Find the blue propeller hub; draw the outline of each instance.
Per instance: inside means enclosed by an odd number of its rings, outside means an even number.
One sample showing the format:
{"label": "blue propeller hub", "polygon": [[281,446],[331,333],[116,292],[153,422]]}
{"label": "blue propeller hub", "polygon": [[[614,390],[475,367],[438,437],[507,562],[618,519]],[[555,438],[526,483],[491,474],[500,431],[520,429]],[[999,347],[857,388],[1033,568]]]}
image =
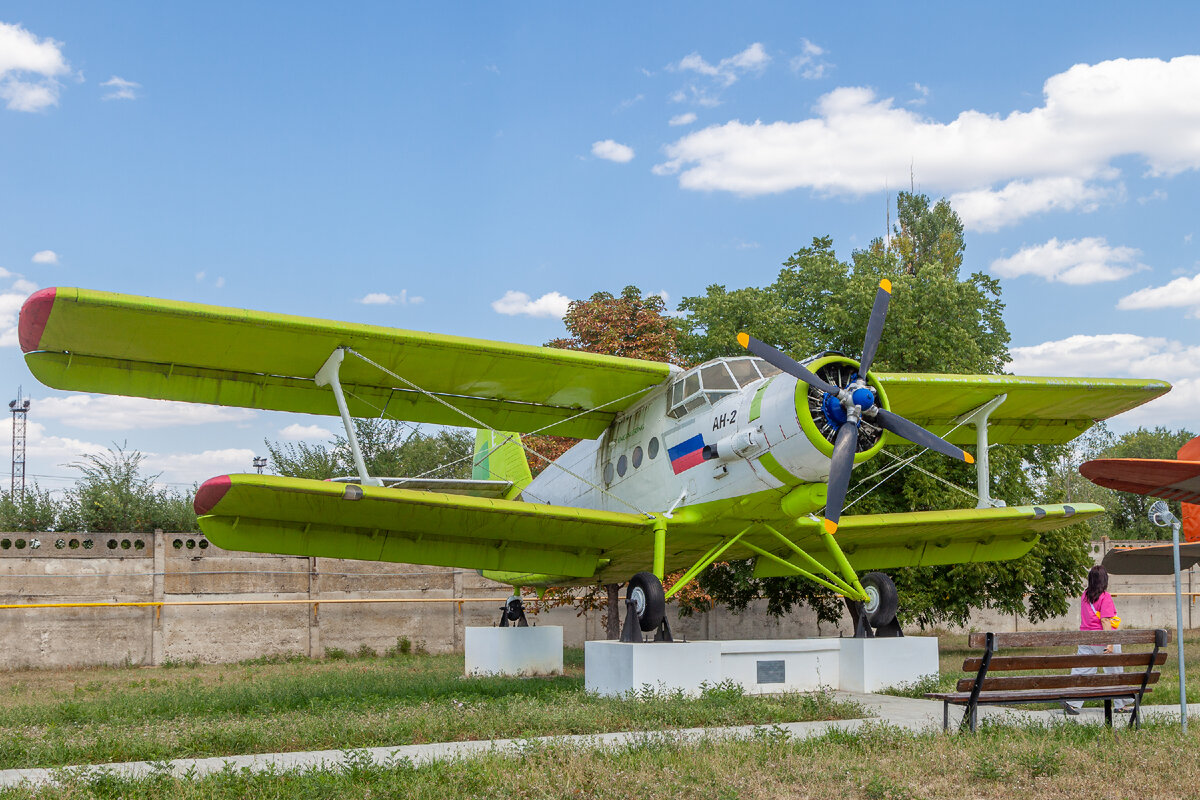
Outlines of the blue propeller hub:
{"label": "blue propeller hub", "polygon": [[836,396],[826,393],[823,395],[822,410],[826,422],[836,431],[847,421],[847,414],[840,401]]}
{"label": "blue propeller hub", "polygon": [[864,386],[857,389],[852,393],[852,399],[853,403],[865,411],[874,405],[876,397],[873,391],[869,388]]}

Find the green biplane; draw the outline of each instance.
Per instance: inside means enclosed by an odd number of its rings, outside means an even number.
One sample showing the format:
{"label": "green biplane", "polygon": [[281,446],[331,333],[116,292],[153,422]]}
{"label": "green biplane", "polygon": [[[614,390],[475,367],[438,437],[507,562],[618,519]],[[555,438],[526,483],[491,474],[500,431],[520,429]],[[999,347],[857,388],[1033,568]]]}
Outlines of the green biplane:
{"label": "green biplane", "polygon": [[[223,549],[472,568],[519,588],[628,583],[626,639],[652,631],[668,639],[664,601],[715,561],[754,558],[756,576],[800,575],[848,598],[862,633],[895,631],[896,591],[882,569],[1020,558],[1042,534],[1103,512],[1092,504],[1007,507],[989,497],[988,443],[1062,443],[1094,424],[1166,393],[1169,383],[1147,380],[873,373],[870,368],[884,325],[891,287],[885,280],[877,293],[861,360],[829,353],[801,363],[742,333],[746,356],[711,361],[686,371],[662,363],[69,288],[47,288],[31,296],[20,311],[19,338],[30,371],[46,385],[58,389],[341,416],[359,475],[333,482],[250,474],[216,476],[200,486],[194,502],[202,531]],[[886,442],[905,440],[971,462],[961,445],[975,445],[979,508],[841,517],[852,468],[879,455]],[[351,418],[377,417],[478,428],[472,480],[387,478],[366,474]],[[543,433],[583,439],[532,479],[522,434]],[[524,616],[515,595],[504,613],[513,621]],[[663,575],[684,572],[666,593]]]}

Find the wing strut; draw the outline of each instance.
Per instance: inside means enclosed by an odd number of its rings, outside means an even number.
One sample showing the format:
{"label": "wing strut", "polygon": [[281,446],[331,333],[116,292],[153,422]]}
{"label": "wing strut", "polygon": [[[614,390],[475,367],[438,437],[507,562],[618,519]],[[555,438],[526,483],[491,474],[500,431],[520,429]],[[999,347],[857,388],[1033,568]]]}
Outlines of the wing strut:
{"label": "wing strut", "polygon": [[977,449],[975,464],[977,477],[978,509],[1006,506],[1003,500],[991,498],[988,441],[988,419],[991,413],[1007,400],[1007,393],[999,395],[956,419],[956,427],[966,424],[972,424],[976,427]]}
{"label": "wing strut", "polygon": [[332,388],[345,430],[355,464],[362,485],[383,486],[381,479],[369,477],[340,382],[340,367],[345,357],[345,348],[339,347],[334,350],[315,376],[315,384],[320,387],[328,385]]}

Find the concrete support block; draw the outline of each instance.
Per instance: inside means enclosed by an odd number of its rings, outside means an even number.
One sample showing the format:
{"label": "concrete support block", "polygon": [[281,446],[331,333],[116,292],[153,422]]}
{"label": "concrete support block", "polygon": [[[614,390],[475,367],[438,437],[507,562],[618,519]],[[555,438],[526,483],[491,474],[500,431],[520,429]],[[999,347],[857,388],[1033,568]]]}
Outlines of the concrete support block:
{"label": "concrete support block", "polygon": [[585,644],[585,690],[605,696],[623,696],[630,692],[649,688],[659,691],[681,691],[690,696],[699,695],[704,684],[715,685],[721,681],[721,642],[653,643],[625,643],[610,641],[590,641]]}
{"label": "concrete support block", "polygon": [[866,639],[844,638],[836,641],[841,641],[839,689],[857,692],[875,692],[883,688],[914,682],[930,674],[939,674],[938,641],[936,637],[905,636],[896,638],[878,638]]}
{"label": "concrete support block", "polygon": [[537,627],[465,627],[465,672],[467,676],[492,675],[533,676],[538,675],[561,675],[563,671],[563,628],[559,626],[541,626]]}
{"label": "concrete support block", "polygon": [[835,638],[720,641],[722,679],[734,681],[742,686],[747,693],[756,694],[790,691],[813,691],[822,687],[835,688],[839,686],[841,671],[840,643],[848,640]]}

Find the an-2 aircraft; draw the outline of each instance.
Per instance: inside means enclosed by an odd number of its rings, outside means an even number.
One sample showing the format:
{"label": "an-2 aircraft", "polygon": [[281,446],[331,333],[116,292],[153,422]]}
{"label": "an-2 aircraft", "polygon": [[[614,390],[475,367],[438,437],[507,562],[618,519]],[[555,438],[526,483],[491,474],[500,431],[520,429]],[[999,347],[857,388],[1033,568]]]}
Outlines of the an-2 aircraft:
{"label": "an-2 aircraft", "polygon": [[[685,371],[662,363],[69,288],[42,289],[27,300],[20,313],[19,340],[32,374],[52,388],[341,416],[359,474],[345,483],[252,474],[228,474],[205,481],[194,498],[201,529],[215,544],[226,549],[472,568],[515,589],[504,615],[521,618],[519,588],[628,583],[624,639],[669,638],[664,601],[715,561],[754,558],[756,576],[803,576],[848,599],[860,634],[895,633],[896,590],[882,569],[1018,558],[1030,550],[1041,534],[1103,512],[1096,504],[1006,507],[989,497],[988,443],[1068,442],[1091,425],[1168,392],[1170,384],[1155,380],[873,373],[870,368],[882,334],[891,285],[880,283],[860,360],[829,352],[801,363],[742,333],[747,356],[717,359]],[[976,445],[978,508],[840,517],[853,467],[878,456],[886,442],[904,439],[970,462],[961,445]],[[390,479],[366,474],[351,418],[376,417],[478,428],[472,480]],[[519,434],[536,432],[584,439],[533,479]],[[684,573],[665,594],[661,580],[678,570]]]}

